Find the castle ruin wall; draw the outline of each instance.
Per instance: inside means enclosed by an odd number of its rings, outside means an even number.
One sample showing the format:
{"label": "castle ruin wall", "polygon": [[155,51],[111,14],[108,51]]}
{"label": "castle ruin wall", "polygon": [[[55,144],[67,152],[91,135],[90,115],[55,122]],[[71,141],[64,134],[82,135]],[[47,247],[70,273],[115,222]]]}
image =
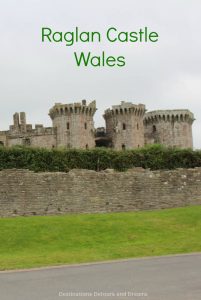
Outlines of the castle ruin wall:
{"label": "castle ruin wall", "polygon": [[201,168],[189,169],[163,170],[153,171],[138,168],[123,172],[117,172],[109,170],[98,172],[87,170],[72,170],[68,173],[35,173],[31,171],[13,169],[0,171],[0,217],[17,216],[42,215],[53,215],[73,213],[96,213],[148,210],[181,207],[189,205],[201,205]]}

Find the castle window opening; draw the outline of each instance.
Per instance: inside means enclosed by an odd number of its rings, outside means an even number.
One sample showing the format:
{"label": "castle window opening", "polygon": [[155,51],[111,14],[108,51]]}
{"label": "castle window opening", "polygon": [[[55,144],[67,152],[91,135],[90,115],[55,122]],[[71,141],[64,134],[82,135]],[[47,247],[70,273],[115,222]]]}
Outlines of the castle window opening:
{"label": "castle window opening", "polygon": [[123,130],[126,130],[126,125],[127,124],[123,123]]}
{"label": "castle window opening", "polygon": [[126,148],[125,144],[122,144],[122,150],[125,150]]}
{"label": "castle window opening", "polygon": [[70,125],[68,121],[67,123],[67,130],[71,129],[70,128]]}
{"label": "castle window opening", "polygon": [[139,130],[139,124],[137,122],[137,130]]}
{"label": "castle window opening", "polygon": [[31,145],[31,141],[30,138],[26,138],[23,140],[23,144],[27,146],[30,146]]}
{"label": "castle window opening", "polygon": [[157,126],[153,125],[152,130],[154,132],[156,132],[156,127]]}
{"label": "castle window opening", "polygon": [[86,144],[86,149],[88,149],[88,144]]}
{"label": "castle window opening", "polygon": [[4,144],[1,140],[0,142],[0,146],[4,146]]}
{"label": "castle window opening", "polygon": [[84,128],[87,129],[87,123],[85,121],[84,126]]}

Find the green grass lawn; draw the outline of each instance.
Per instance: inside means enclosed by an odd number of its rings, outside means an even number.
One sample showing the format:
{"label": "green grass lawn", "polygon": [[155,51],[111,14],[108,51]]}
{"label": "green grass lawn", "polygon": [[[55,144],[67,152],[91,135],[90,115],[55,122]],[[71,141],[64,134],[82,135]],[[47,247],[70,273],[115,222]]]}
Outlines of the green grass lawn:
{"label": "green grass lawn", "polygon": [[76,215],[33,217],[0,218],[0,270],[24,268],[64,264],[87,262],[125,258],[185,253],[201,251],[201,206],[191,207],[154,211],[134,212],[104,214],[98,214]]}

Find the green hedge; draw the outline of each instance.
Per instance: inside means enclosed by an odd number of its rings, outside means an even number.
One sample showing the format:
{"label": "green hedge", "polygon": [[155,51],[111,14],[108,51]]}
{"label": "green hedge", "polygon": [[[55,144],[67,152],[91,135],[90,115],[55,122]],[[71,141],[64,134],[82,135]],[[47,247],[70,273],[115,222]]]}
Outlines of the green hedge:
{"label": "green hedge", "polygon": [[190,168],[201,167],[201,151],[195,151],[188,149],[180,149],[166,148],[160,145],[152,145],[140,149],[120,151],[111,150],[111,149],[98,148],[91,150],[78,150],[74,149],[66,150],[52,150],[24,147],[16,147],[8,148],[0,147],[0,170],[12,168],[29,169],[37,172],[48,171],[58,171],[67,172],[71,169],[77,168],[94,170],[98,171],[110,168],[122,171],[130,168],[137,167],[149,168],[153,170],[160,169]]}

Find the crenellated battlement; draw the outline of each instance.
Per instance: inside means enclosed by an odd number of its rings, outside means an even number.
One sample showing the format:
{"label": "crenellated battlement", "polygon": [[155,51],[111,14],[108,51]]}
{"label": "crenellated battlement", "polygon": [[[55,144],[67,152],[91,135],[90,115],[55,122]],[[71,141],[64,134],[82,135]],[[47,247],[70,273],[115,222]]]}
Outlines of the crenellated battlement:
{"label": "crenellated battlement", "polygon": [[110,108],[106,109],[103,116],[105,120],[106,127],[94,129],[94,115],[96,111],[96,100],[87,104],[86,100],[81,101],[68,104],[56,103],[49,111],[49,115],[52,121],[52,127],[45,127],[41,124],[36,124],[34,128],[31,124],[27,124],[25,112],[15,113],[13,116],[13,123],[7,131],[0,131],[0,146],[6,146],[11,147],[15,145],[24,145],[34,147],[42,147],[50,149],[63,147],[61,148],[91,149],[95,147],[104,147],[113,148],[117,150],[133,149],[142,147],[147,144],[152,144],[156,143],[165,145],[169,147],[189,148],[193,148],[192,126],[194,119],[194,114],[187,109],[163,110],[159,110],[147,112],[144,104],[135,104],[131,102],[121,101],[120,105],[114,105]]}
{"label": "crenellated battlement", "polygon": [[53,119],[58,116],[73,114],[83,114],[93,116],[95,113],[97,109],[96,106],[96,102],[95,100],[88,104],[87,106],[86,101],[87,100],[82,100],[81,104],[80,102],[68,104],[56,103],[55,104],[49,111],[49,116]]}
{"label": "crenellated battlement", "polygon": [[145,114],[144,119],[144,123],[145,125],[157,123],[162,121],[169,122],[186,122],[192,124],[195,119],[193,113],[186,109],[181,109],[179,110],[162,110],[152,111]]}
{"label": "crenellated battlement", "polygon": [[[51,135],[56,133],[56,128],[52,127],[45,127],[42,125],[35,125],[35,129],[34,127],[33,129],[31,124],[27,124],[26,127],[26,132],[20,132],[22,131],[16,132],[14,126],[12,125],[11,124],[8,131],[4,131],[5,134],[10,137],[14,136],[15,137],[29,136],[29,137],[37,135]],[[1,133],[3,133],[2,130]]]}
{"label": "crenellated battlement", "polygon": [[112,109],[108,108],[110,109],[105,110],[105,112],[103,116],[106,120],[106,118],[112,116],[110,115],[115,115],[132,114],[136,116],[144,116],[145,111],[145,105],[141,104],[139,104],[137,105],[130,102],[126,102],[122,101],[120,105],[116,105],[112,106]]}
{"label": "crenellated battlement", "polygon": [[193,113],[186,109],[180,109],[178,110],[164,110],[152,111],[145,114],[144,120],[145,140],[145,144],[157,143],[172,147],[187,148],[192,148],[193,144],[192,133],[192,124],[195,119]]}
{"label": "crenellated battlement", "polygon": [[118,150],[123,149],[131,149],[141,147],[144,145],[144,134],[143,117],[145,113],[146,109],[145,110],[145,105],[141,104],[134,104],[130,102],[126,102],[122,101],[120,105],[115,105],[110,109],[105,110],[105,112],[103,116],[106,122],[106,135],[111,139],[112,143],[112,147]]}

